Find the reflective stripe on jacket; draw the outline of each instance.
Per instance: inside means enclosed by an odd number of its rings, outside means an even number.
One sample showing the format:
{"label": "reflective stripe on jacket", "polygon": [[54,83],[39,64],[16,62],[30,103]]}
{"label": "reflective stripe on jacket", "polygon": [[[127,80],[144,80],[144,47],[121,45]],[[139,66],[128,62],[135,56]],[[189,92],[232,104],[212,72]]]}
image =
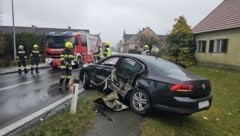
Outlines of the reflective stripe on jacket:
{"label": "reflective stripe on jacket", "polygon": [[111,48],[105,48],[104,55],[106,57],[113,55],[112,54]]}

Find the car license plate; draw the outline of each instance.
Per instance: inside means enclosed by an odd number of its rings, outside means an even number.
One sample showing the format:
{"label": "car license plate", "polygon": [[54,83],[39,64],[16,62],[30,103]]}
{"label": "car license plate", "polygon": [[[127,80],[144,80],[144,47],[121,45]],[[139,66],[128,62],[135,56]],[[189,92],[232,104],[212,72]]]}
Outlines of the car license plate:
{"label": "car license plate", "polygon": [[198,108],[200,109],[204,108],[209,107],[209,101],[203,101],[198,103]]}

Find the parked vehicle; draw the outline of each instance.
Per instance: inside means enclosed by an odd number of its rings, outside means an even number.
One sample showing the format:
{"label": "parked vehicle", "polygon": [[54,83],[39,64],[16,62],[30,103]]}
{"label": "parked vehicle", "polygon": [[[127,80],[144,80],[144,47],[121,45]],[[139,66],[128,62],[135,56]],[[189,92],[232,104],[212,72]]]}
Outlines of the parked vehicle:
{"label": "parked vehicle", "polygon": [[175,64],[171,62],[158,57],[152,56],[141,55],[131,54],[117,54],[106,58],[101,61],[97,63],[93,63],[88,65],[84,65],[79,74],[79,78],[83,83],[83,87],[86,89],[90,88],[91,86],[99,88],[105,91],[107,88],[114,89],[118,90],[118,94],[125,100],[129,101],[129,105],[135,113],[143,115],[147,114],[152,107],[158,110],[178,113],[185,114],[190,114],[204,110],[210,108],[212,99],[211,92],[211,87],[210,80],[190,73],[185,69],[180,66]]}
{"label": "parked vehicle", "polygon": [[77,59],[71,63],[74,66],[79,66],[83,64],[93,62],[93,54],[98,51],[97,50],[97,46],[101,46],[101,41],[99,35],[94,35],[84,32],[76,32],[68,31],[66,32],[61,33],[49,32],[46,36],[46,40],[45,51],[46,63],[50,64],[53,68],[58,68],[59,65],[60,67],[60,55],[61,53],[64,49],[64,45],[66,41],[71,41],[73,44],[73,51],[76,56]]}

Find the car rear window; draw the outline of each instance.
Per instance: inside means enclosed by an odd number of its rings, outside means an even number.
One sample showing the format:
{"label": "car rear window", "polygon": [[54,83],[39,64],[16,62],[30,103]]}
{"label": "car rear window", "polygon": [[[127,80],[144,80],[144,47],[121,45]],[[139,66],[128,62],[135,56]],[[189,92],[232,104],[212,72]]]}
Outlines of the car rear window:
{"label": "car rear window", "polygon": [[156,72],[162,75],[168,76],[169,75],[186,75],[186,70],[175,64],[171,62],[158,58],[152,59],[154,58],[149,58],[151,59],[147,59],[147,62],[149,66],[148,67],[152,69]]}

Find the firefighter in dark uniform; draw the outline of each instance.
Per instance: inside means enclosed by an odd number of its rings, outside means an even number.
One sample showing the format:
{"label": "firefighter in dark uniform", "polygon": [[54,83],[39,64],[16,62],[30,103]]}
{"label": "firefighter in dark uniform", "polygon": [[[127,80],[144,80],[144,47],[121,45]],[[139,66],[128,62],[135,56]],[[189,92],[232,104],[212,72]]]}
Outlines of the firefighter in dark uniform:
{"label": "firefighter in dark uniform", "polygon": [[24,72],[27,73],[28,72],[26,66],[26,60],[27,58],[25,49],[24,51],[24,46],[23,45],[19,45],[16,60],[17,58],[18,69],[18,73],[21,74],[22,74],[21,66],[25,67],[24,68]]}
{"label": "firefighter in dark uniform", "polygon": [[39,73],[38,68],[38,63],[39,65],[41,55],[39,49],[38,50],[38,46],[39,45],[35,44],[33,45],[33,49],[30,55],[31,59],[31,74],[33,74],[34,68],[34,64],[35,66],[35,72],[38,73]]}
{"label": "firefighter in dark uniform", "polygon": [[69,81],[72,77],[72,63],[71,63],[75,58],[75,56],[72,50],[73,46],[71,42],[70,43],[69,41],[65,43],[65,50],[61,53],[60,57],[61,63],[60,70],[61,68],[60,84],[59,90],[62,91],[61,89],[64,79],[66,79],[66,85],[65,85],[67,89],[67,85]]}

